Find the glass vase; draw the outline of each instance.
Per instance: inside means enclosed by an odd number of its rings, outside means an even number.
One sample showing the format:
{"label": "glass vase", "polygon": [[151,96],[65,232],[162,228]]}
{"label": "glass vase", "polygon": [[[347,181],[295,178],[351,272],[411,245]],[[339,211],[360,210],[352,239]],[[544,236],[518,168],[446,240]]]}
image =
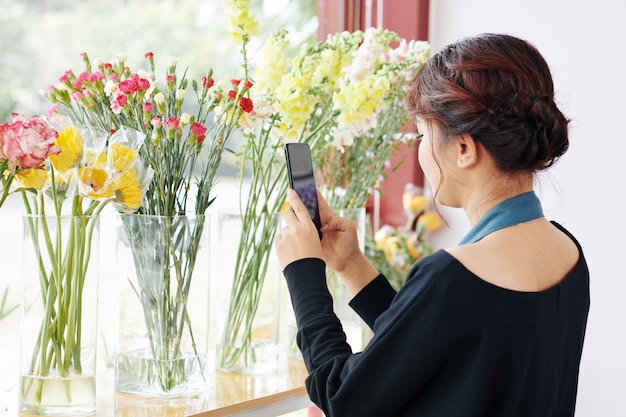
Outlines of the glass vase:
{"label": "glass vase", "polygon": [[118,280],[119,298],[118,339],[116,349],[116,391],[150,397],[167,398],[194,396],[207,390],[209,382],[207,372],[209,281],[209,217],[202,215],[182,215],[173,217],[131,214],[122,216],[118,227],[116,272]]}
{"label": "glass vase", "polygon": [[25,215],[23,219],[24,239],[22,274],[22,303],[20,327],[20,366],[19,409],[23,414],[38,415],[79,415],[95,411],[96,388],[95,375],[97,335],[97,312],[99,220],[98,216],[61,216]]}
{"label": "glass vase", "polygon": [[[362,350],[367,343],[369,330],[362,320],[348,304],[352,297],[347,288],[335,272],[327,268],[326,272],[328,288],[333,298],[333,307],[334,311],[341,323],[348,342],[354,352],[358,352]],[[365,249],[366,223],[367,221],[365,208],[351,208],[349,209],[332,209],[338,216],[350,219],[356,223],[359,245],[362,251]],[[286,346],[288,357],[301,360],[302,356],[296,343],[297,328],[294,315],[289,300],[284,301],[289,304],[288,315],[286,322],[287,345]]]}
{"label": "glass vase", "polygon": [[215,324],[215,366],[218,371],[247,374],[261,374],[276,371],[278,364],[278,326],[280,315],[280,282],[276,277],[277,260],[273,251],[273,240],[278,222],[278,214],[255,220],[256,225],[243,224],[240,213],[219,212],[218,217],[218,229],[214,253],[216,271],[212,283],[212,291],[213,297],[211,322]]}

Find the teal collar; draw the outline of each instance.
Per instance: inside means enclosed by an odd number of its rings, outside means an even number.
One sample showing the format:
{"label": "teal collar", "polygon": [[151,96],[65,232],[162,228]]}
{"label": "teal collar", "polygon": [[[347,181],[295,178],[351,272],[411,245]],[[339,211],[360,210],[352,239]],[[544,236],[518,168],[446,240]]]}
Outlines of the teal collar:
{"label": "teal collar", "polygon": [[533,190],[502,201],[487,212],[470,230],[464,238],[460,241],[460,245],[478,241],[487,235],[501,229],[518,224],[527,222],[538,218],[543,217],[543,211],[539,200]]}

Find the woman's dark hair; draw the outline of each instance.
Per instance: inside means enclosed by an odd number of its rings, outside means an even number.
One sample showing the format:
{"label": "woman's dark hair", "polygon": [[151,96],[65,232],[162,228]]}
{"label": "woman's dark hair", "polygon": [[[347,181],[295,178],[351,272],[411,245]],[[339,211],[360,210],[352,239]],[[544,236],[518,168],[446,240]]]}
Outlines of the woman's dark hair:
{"label": "woman's dark hair", "polygon": [[483,34],[478,36],[463,39],[446,47],[440,52],[430,58],[417,74],[406,96],[407,108],[412,115],[437,124],[450,136],[469,134],[483,145],[492,156],[501,170],[510,173],[540,171],[552,165],[568,148],[568,120],[555,104],[553,83],[547,63],[535,47],[527,42],[512,36],[499,34]]}

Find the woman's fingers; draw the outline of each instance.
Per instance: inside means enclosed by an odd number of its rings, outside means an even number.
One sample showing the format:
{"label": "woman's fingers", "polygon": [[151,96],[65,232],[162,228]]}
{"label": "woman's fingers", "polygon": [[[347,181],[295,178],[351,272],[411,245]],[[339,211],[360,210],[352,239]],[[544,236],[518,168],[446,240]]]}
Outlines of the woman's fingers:
{"label": "woman's fingers", "polygon": [[311,221],[310,217],[307,209],[296,192],[292,189],[288,189],[287,194],[287,199],[290,204],[291,210],[298,222]]}

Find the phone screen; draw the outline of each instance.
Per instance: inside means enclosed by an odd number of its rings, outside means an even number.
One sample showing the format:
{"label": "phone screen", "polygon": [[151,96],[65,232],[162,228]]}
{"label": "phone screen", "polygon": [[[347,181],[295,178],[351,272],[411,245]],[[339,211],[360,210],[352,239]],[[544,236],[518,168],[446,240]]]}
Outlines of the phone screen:
{"label": "phone screen", "polygon": [[308,144],[298,143],[290,143],[285,145],[285,152],[290,185],[296,192],[306,207],[310,216],[317,228],[321,238],[321,233],[319,230],[321,227],[317,201],[316,188],[314,173],[310,150]]}

